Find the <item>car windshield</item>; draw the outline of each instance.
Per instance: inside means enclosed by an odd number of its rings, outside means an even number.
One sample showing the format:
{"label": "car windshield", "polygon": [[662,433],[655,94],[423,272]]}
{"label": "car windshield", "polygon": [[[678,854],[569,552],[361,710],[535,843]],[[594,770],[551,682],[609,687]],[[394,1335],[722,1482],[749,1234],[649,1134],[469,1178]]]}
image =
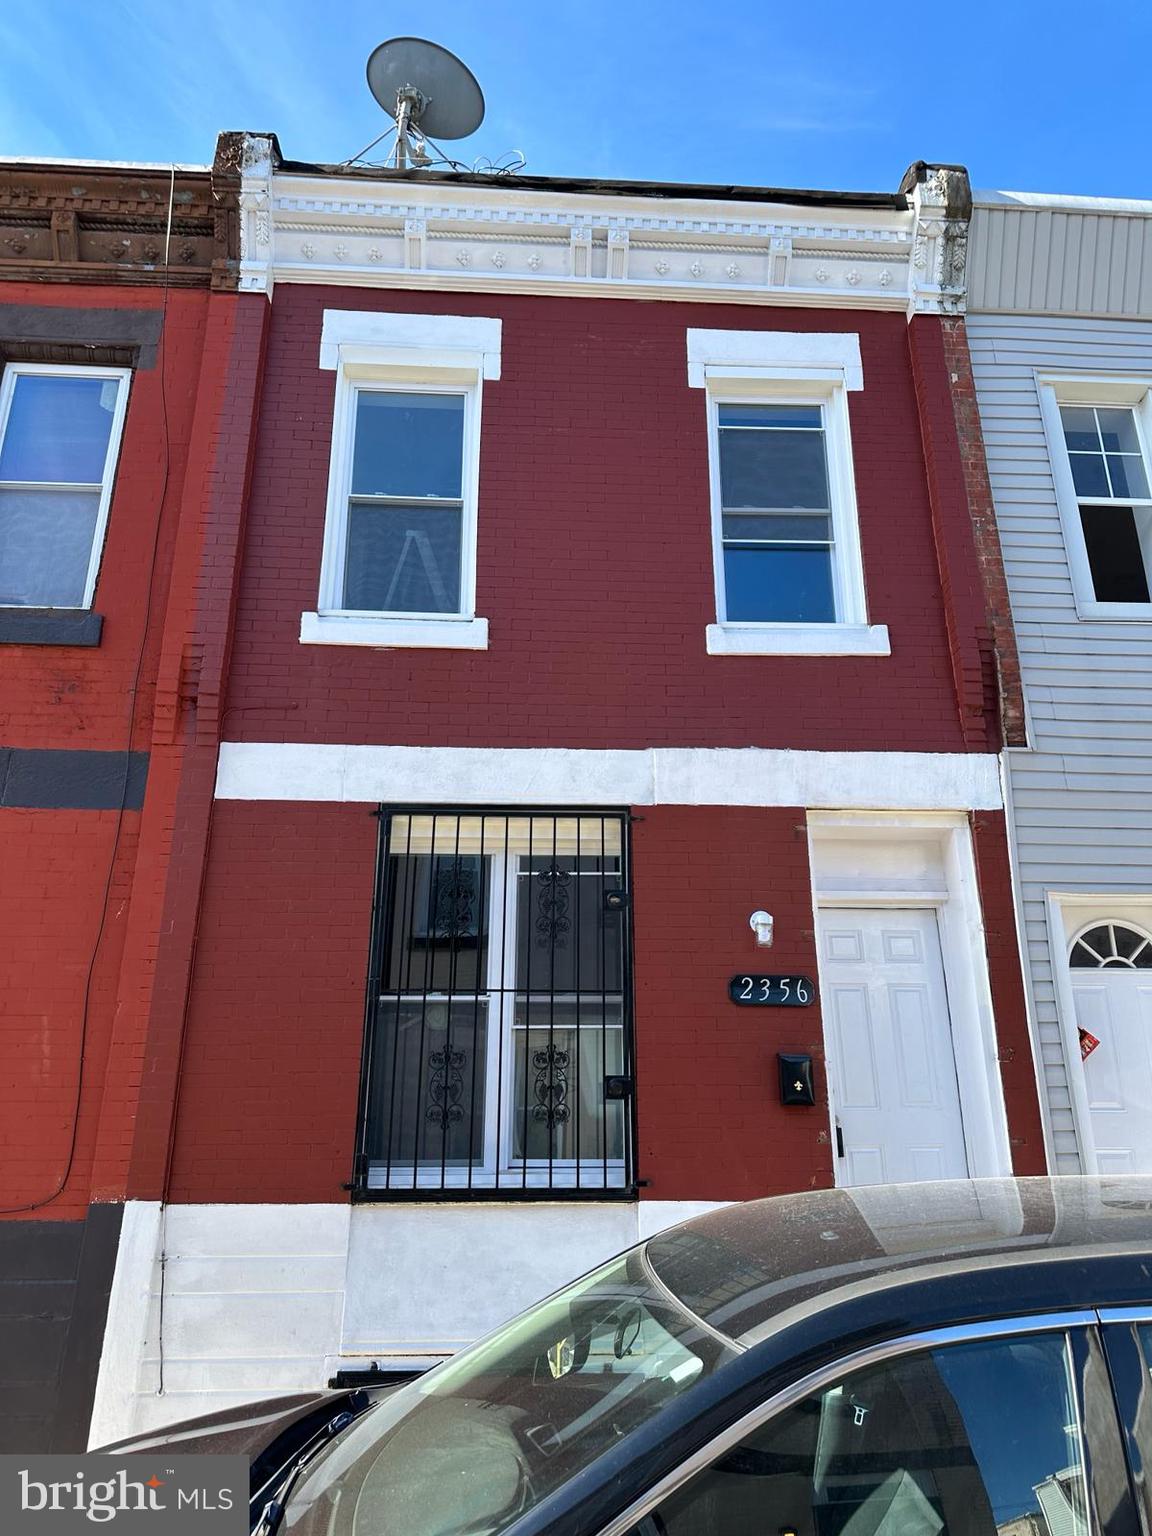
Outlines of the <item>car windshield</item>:
{"label": "car windshield", "polygon": [[736,1356],[737,1350],[679,1306],[653,1277],[640,1250],[632,1250],[553,1296],[419,1380],[381,1400],[309,1465],[294,1491],[281,1529],[299,1536],[493,1536],[692,1386]]}

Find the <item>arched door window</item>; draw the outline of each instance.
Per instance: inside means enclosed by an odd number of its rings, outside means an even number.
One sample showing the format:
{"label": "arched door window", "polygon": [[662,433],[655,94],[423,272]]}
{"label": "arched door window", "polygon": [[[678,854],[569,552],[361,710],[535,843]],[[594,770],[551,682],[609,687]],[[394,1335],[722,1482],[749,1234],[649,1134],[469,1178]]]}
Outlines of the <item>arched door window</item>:
{"label": "arched door window", "polygon": [[1080,932],[1072,941],[1069,960],[1070,967],[1076,969],[1124,968],[1129,969],[1152,969],[1152,935],[1128,923],[1113,921],[1094,923]]}

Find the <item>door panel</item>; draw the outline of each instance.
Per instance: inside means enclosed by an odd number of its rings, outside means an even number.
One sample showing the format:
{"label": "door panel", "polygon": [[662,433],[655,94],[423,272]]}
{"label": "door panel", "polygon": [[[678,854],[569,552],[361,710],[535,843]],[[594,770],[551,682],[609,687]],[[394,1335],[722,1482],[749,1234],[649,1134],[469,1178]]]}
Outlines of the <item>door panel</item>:
{"label": "door panel", "polygon": [[1084,1076],[1100,1173],[1152,1172],[1152,978],[1149,973],[1118,968],[1072,972],[1072,987],[1078,1026],[1100,1042],[1083,1062]]}
{"label": "door panel", "polygon": [[936,916],[932,910],[829,909],[820,918],[821,981],[833,1093],[845,1153],[837,1161],[837,1183],[850,1185],[895,1181],[967,1177],[968,1170],[951,1029]]}

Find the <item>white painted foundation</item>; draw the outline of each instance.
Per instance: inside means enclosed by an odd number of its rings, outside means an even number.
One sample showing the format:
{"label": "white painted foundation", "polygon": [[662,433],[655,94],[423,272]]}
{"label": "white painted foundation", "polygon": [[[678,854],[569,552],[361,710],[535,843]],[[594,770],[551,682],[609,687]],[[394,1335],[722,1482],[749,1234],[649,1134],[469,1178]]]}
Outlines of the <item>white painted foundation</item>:
{"label": "white painted foundation", "polygon": [[721,1203],[652,1201],[639,1203],[430,1205],[180,1205],[133,1202],[126,1209],[110,1304],[89,1444],[94,1447],[155,1427],[269,1396],[322,1389],[336,1369],[382,1364],[424,1365],[455,1351],[591,1267],[646,1237]]}

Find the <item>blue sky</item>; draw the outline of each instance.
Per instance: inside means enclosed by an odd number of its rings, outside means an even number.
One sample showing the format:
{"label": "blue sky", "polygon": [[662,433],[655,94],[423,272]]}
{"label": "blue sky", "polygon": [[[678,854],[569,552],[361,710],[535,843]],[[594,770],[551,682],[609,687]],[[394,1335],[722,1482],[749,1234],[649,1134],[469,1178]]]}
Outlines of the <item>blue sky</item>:
{"label": "blue sky", "polygon": [[27,6],[0,6],[0,154],[205,162],[220,129],[273,129],[289,159],[340,161],[358,151],[384,124],[363,82],[366,56],[384,37],[408,33],[430,36],[463,56],[484,87],[489,113],[477,136],[453,146],[461,160],[522,149],[531,173],[890,190],[913,159],[965,162],[976,186],[1152,198],[1152,166],[1145,113],[1152,7],[1138,0],[1049,0],[968,0],[962,6],[883,0],[438,0],[435,5],[344,0],[43,0]]}

